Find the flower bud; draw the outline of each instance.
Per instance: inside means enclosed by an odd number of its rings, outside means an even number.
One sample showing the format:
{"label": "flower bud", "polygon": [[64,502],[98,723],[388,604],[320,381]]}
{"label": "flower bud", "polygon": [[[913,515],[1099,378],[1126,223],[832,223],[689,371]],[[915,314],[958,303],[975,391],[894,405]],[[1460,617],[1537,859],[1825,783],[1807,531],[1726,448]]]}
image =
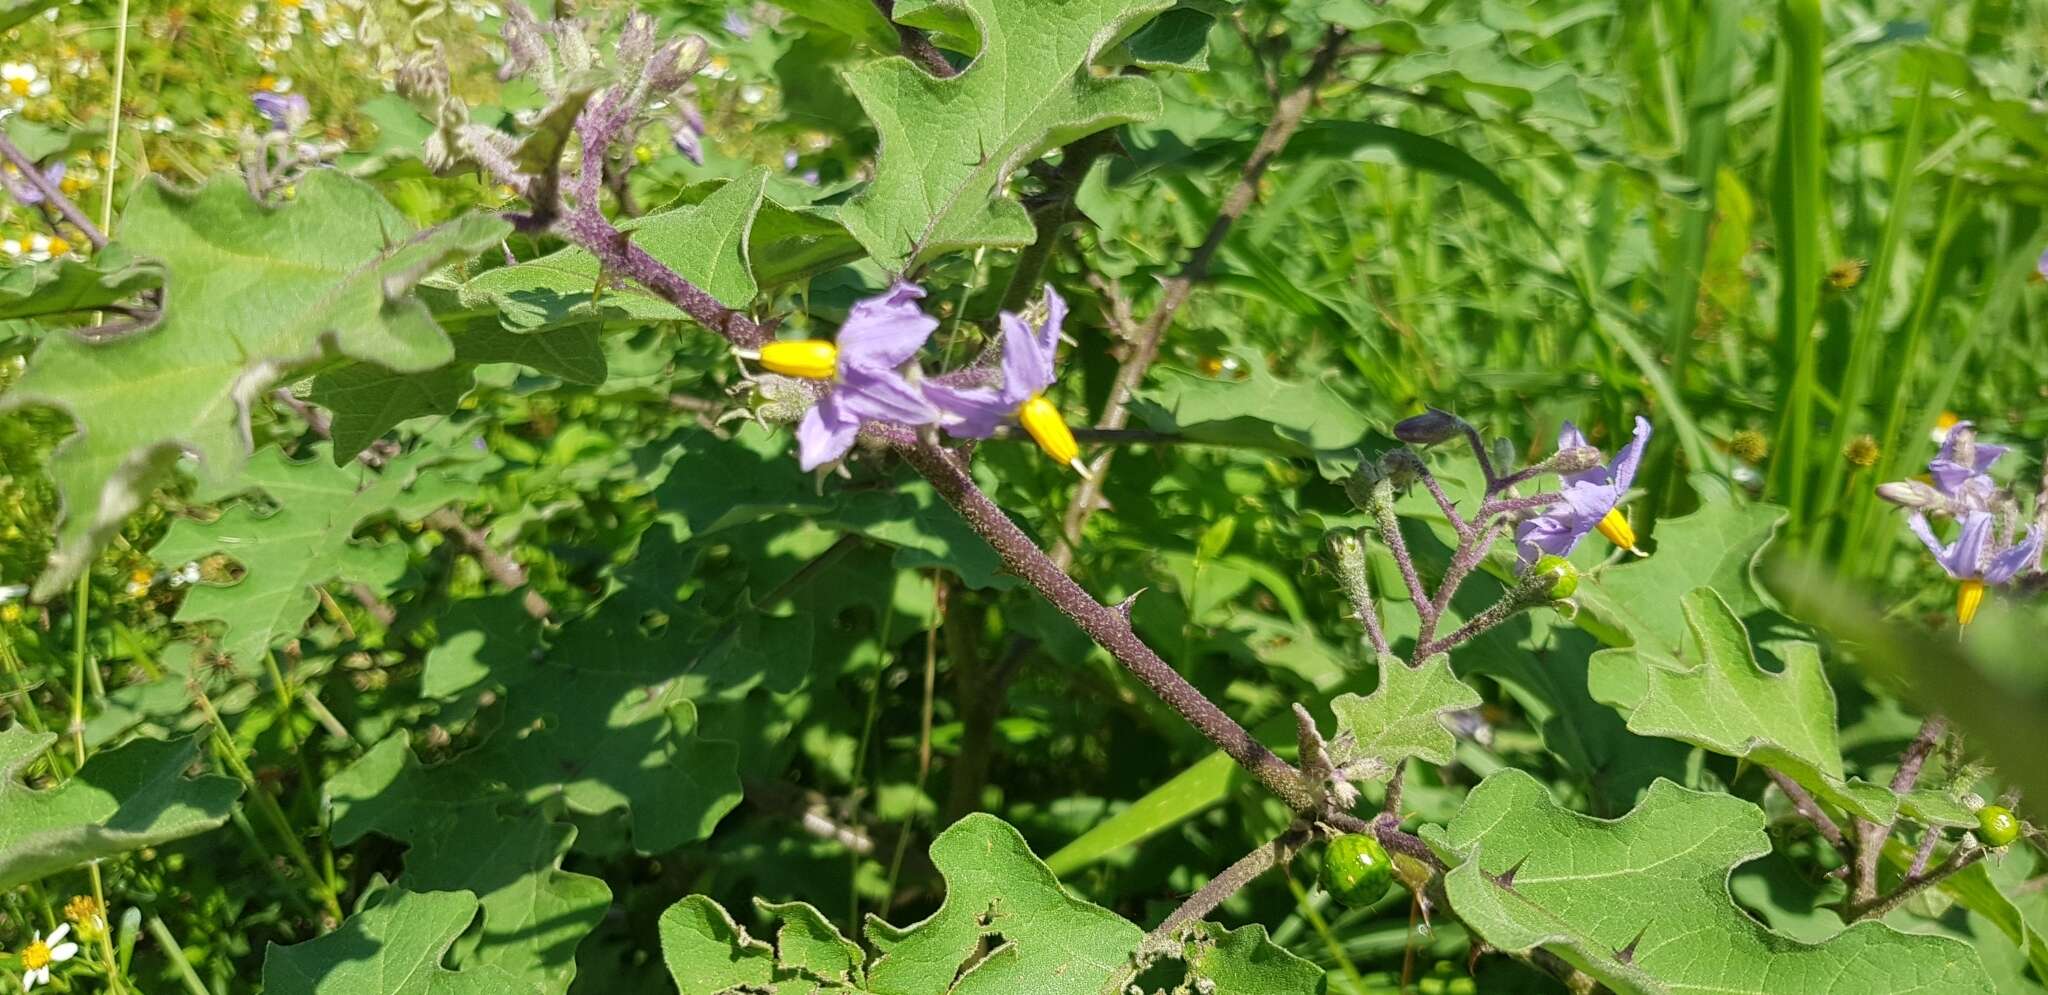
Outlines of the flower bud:
{"label": "flower bud", "polygon": [[1875,491],[1880,498],[1903,507],[1918,509],[1943,509],[1947,503],[1945,498],[1933,485],[1917,480],[1904,480],[1879,484]]}
{"label": "flower bud", "polygon": [[1769,449],[1769,440],[1763,433],[1754,429],[1742,429],[1729,438],[1728,451],[1737,459],[1750,464],[1759,464],[1767,457]]}
{"label": "flower bud", "polygon": [[[1578,569],[1569,561],[1557,555],[1544,555],[1533,564],[1524,583],[1533,586],[1536,591],[1552,601],[1561,601],[1571,597],[1576,592],[1580,577]],[[1547,587],[1542,585],[1547,578]]]}
{"label": "flower bud", "polygon": [[1360,509],[1370,512],[1380,499],[1376,492],[1385,479],[1380,467],[1373,461],[1366,460],[1362,458],[1354,470],[1343,480],[1342,485],[1347,497]]}
{"label": "flower bud", "polygon": [[1347,528],[1336,528],[1326,533],[1322,543],[1322,558],[1325,564],[1341,575],[1348,569],[1362,568],[1365,561],[1366,545],[1358,531]]}
{"label": "flower bud", "polygon": [[1427,446],[1450,440],[1462,432],[1467,426],[1462,419],[1438,409],[1430,408],[1425,413],[1404,419],[1394,426],[1393,433],[1398,440],[1411,445]]}
{"label": "flower bud", "polygon": [[1420,458],[1413,452],[1404,448],[1390,451],[1383,455],[1381,461],[1382,469],[1397,491],[1404,492],[1420,480],[1426,469]]}
{"label": "flower bud", "polygon": [[1874,465],[1881,454],[1880,449],[1873,436],[1865,433],[1850,440],[1845,446],[1843,453],[1845,460],[1854,467],[1868,468]]}

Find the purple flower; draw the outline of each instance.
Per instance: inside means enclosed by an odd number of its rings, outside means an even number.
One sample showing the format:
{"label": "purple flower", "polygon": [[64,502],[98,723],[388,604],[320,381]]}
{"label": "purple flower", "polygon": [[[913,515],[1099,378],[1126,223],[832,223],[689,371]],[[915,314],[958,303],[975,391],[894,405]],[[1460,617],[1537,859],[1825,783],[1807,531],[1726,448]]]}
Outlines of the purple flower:
{"label": "purple flower", "polygon": [[1957,541],[1945,546],[1935,537],[1924,515],[1916,513],[1909,518],[1909,526],[1947,573],[1956,580],[1995,586],[2007,583],[2038,559],[2044,541],[2040,525],[2030,527],[2022,542],[2001,550],[1993,535],[1995,516],[1986,511],[1970,511],[1963,519]]}
{"label": "purple flower", "polygon": [[1001,388],[928,385],[925,393],[942,412],[941,424],[951,435],[987,439],[1012,420],[1021,426],[1048,456],[1087,475],[1085,467],[1078,459],[1078,446],[1055,405],[1041,395],[1054,382],[1057,348],[1067,309],[1064,301],[1050,285],[1045,286],[1046,319],[1035,329],[1020,316],[1004,311],[999,317],[1003,332]]}
{"label": "purple flower", "polygon": [[272,131],[291,131],[310,117],[310,108],[307,99],[302,94],[288,94],[265,90],[261,90],[252,95],[252,102],[258,114],[267,120]]}
{"label": "purple flower", "polygon": [[2007,447],[1976,442],[1972,422],[1960,421],[1951,427],[1936,456],[1928,465],[1931,477],[1936,487],[1943,495],[1961,500],[1966,508],[1985,509],[1998,487],[1988,474],[1991,466],[2008,451]]}
{"label": "purple flower", "polygon": [[[44,199],[42,192],[29,179],[9,170],[0,171],[0,180],[3,180],[8,194],[21,204],[26,205],[40,204]],[[57,187],[67,170],[62,162],[56,162],[42,168],[41,172],[48,185],[52,187]]]}
{"label": "purple flower", "polygon": [[1057,348],[1067,309],[1064,301],[1049,284],[1044,288],[1046,317],[1036,329],[1019,316],[1005,311],[999,316],[1003,332],[1001,387],[953,387],[934,383],[925,389],[942,413],[941,424],[954,436],[988,438],[1009,422],[1017,423],[1048,456],[1087,477],[1089,471],[1079,458],[1079,446],[1056,406],[1041,394],[1054,381]]}
{"label": "purple flower", "polygon": [[[1617,509],[1634,478],[1651,431],[1649,420],[1637,415],[1632,440],[1618,454],[1610,465],[1564,475],[1559,500],[1538,516],[1520,524],[1515,539],[1524,569],[1545,554],[1567,557],[1588,533],[1597,529],[1618,547],[1635,550],[1635,533]],[[1586,439],[1572,423],[1566,422],[1558,439],[1558,451],[1588,446]]]}
{"label": "purple flower", "polygon": [[742,40],[749,40],[752,35],[752,27],[745,17],[736,10],[728,10],[723,19],[722,26],[725,30]]}
{"label": "purple flower", "polygon": [[927,387],[927,394],[944,414],[941,424],[952,435],[976,438],[989,438],[1004,424],[1011,420],[1026,401],[1039,394],[1054,381],[1056,348],[1067,308],[1062,298],[1048,285],[1046,289],[1047,319],[1035,330],[1018,315],[1006,312],[999,315],[1004,337],[1001,356],[1002,384],[1000,388],[977,387],[955,388],[935,384]]}
{"label": "purple flower", "polygon": [[762,364],[777,373],[832,380],[832,385],[803,418],[797,430],[801,465],[806,471],[841,458],[852,445],[863,422],[885,421],[908,425],[932,424],[940,414],[898,369],[911,360],[939,323],[923,313],[916,302],[926,293],[915,285],[899,281],[883,294],[856,302],[840,330],[835,343],[778,342],[762,348]]}
{"label": "purple flower", "polygon": [[1909,518],[1909,527],[1934,556],[1937,563],[1958,583],[1956,611],[1960,626],[1971,624],[1989,586],[2002,586],[2038,562],[2044,542],[2041,525],[2031,525],[2021,543],[2001,549],[1993,534],[1996,517],[1987,511],[1971,510],[1963,517],[1957,541],[1945,546],[1935,537],[1924,515],[1916,512]]}

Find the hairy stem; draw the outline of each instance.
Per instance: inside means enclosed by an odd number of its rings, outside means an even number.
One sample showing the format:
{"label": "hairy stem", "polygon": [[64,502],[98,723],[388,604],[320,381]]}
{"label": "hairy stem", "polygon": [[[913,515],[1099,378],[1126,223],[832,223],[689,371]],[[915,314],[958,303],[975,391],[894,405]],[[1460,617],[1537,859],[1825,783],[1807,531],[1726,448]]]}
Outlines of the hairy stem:
{"label": "hairy stem", "polygon": [[1144,940],[1140,951],[1157,951],[1171,948],[1184,928],[1203,919],[1248,884],[1273,868],[1285,865],[1312,837],[1312,832],[1304,827],[1296,827],[1279,837],[1251,851],[1223,871],[1171,913]]}
{"label": "hairy stem", "polygon": [[[1855,857],[1850,882],[1850,909],[1870,905],[1878,901],[1878,866],[1884,845],[1892,830],[1892,823],[1879,824],[1858,819],[1856,823],[1857,840]],[[1928,757],[1946,730],[1946,719],[1937,714],[1925,719],[1917,734],[1902,754],[1899,767],[1891,783],[1892,792],[1900,794],[1910,791],[1918,779]]]}
{"label": "hairy stem", "polygon": [[1983,846],[1969,845],[1956,847],[1939,866],[1921,876],[1908,876],[1892,893],[1864,902],[1852,902],[1846,908],[1845,918],[1852,923],[1865,918],[1881,918],[1921,891],[1963,870],[1985,857],[1988,852]]}
{"label": "hairy stem", "polygon": [[[1271,118],[1203,240],[1178,275],[1165,282],[1160,303],[1137,333],[1112,385],[1096,428],[1121,429],[1128,419],[1127,403],[1157,356],[1163,337],[1195,285],[1204,279],[1211,261],[1237,220],[1245,214],[1256,195],[1261,177],[1297,131],[1323,82],[1335,66],[1347,31],[1332,25],[1298,86],[1275,105]],[[1064,568],[1070,565],[1084,525],[1098,503],[1115,450],[1105,450],[1094,462],[1091,475],[1080,482],[1064,516],[1061,536],[1052,553],[1053,562]]]}
{"label": "hairy stem", "polygon": [[1774,770],[1768,770],[1767,775],[1787,797],[1798,812],[1812,823],[1823,837],[1843,855],[1850,855],[1852,851],[1839,827],[1806,790],[1784,774]]}
{"label": "hairy stem", "polygon": [[912,466],[932,483],[936,491],[1000,556],[1010,571],[1024,580],[1211,741],[1298,811],[1312,808],[1315,799],[1297,770],[1274,754],[1173,669],[1138,636],[1123,613],[1096,600],[1062,570],[976,485],[954,454],[929,441],[901,449]]}
{"label": "hairy stem", "polygon": [[883,15],[895,27],[903,54],[917,63],[934,76],[942,78],[948,78],[956,75],[957,71],[934,44],[917,28],[895,23],[894,18],[895,0],[874,0],[875,5]]}

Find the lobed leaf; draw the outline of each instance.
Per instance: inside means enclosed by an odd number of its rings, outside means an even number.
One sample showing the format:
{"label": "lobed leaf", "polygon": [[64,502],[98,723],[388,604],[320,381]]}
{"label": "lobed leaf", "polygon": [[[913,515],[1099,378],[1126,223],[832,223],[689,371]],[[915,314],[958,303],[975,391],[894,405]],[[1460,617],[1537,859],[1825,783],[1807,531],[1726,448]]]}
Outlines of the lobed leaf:
{"label": "lobed leaf", "polygon": [[335,353],[406,371],[443,366],[453,354],[446,336],[409,291],[427,273],[498,242],[510,227],[495,216],[473,215],[418,234],[373,188],[332,171],[315,171],[300,182],[296,200],[275,208],[254,201],[239,178],[224,175],[189,193],[156,182],[141,187],[130,200],[119,227],[129,252],[163,261],[166,305],[155,327],[117,340],[93,344],[68,336],[50,336],[37,348],[20,383],[0,403],[49,405],[64,411],[79,427],[50,463],[66,508],[50,565],[36,583],[36,596],[47,597],[68,583],[182,452],[193,454],[204,481],[217,485],[231,479],[251,447],[248,425],[251,404],[289,371]]}
{"label": "lobed leaf", "polygon": [[538,991],[487,965],[458,971],[441,966],[450,949],[475,917],[479,901],[469,892],[413,892],[391,889],[374,896],[370,907],[350,917],[332,933],[290,946],[270,944],[264,956],[263,991],[268,995],[530,995]]}
{"label": "lobed leaf", "polygon": [[1333,745],[1332,761],[1340,766],[1362,765],[1372,770],[1374,779],[1387,778],[1401,761],[1414,757],[1435,765],[1450,764],[1456,740],[1444,724],[1445,713],[1475,708],[1482,702],[1477,692],[1454,676],[1447,656],[1440,654],[1411,669],[1394,656],[1379,657],[1380,685],[1369,695],[1343,694],[1331,702],[1339,731],[1349,738]]}
{"label": "lobed leaf", "polygon": [[1821,797],[1872,822],[1890,822],[1899,802],[1887,787],[1847,778],[1838,740],[1835,699],[1814,644],[1799,641],[1773,644],[1784,667],[1778,674],[1761,670],[1751,649],[1748,632],[1724,599],[1711,588],[1698,588],[1679,599],[1691,638],[1690,651],[1683,659],[1661,650],[1643,647],[1602,651],[1592,656],[1590,686],[1595,697],[1625,713],[1630,731],[1681,740],[1725,755],[1753,760],[1787,775]]}
{"label": "lobed leaf", "polygon": [[1025,207],[1000,189],[1013,173],[1048,150],[1104,129],[1159,114],[1160,92],[1151,81],[1131,76],[1097,76],[1090,69],[1110,50],[1172,4],[1167,0],[951,0],[939,3],[897,5],[896,16],[902,23],[930,29],[939,44],[979,53],[962,73],[942,80],[901,56],[879,59],[847,72],[847,83],[874,124],[882,142],[874,179],[843,207],[838,217],[883,268],[898,272],[935,253],[979,246],[1022,247],[1036,237]]}
{"label": "lobed leaf", "polygon": [[90,757],[75,775],[54,788],[36,791],[23,785],[20,778],[37,756],[51,747],[58,737],[13,726],[0,730],[0,891],[105,858],[201,833],[225,824],[243,787],[235,779],[214,775],[184,776],[200,753],[197,736],[170,741],[139,739]]}
{"label": "lobed leaf", "polygon": [[1451,867],[1443,879],[1451,908],[1469,928],[1499,950],[1519,954],[1546,949],[1619,994],[1712,992],[1736,995],[1963,995],[1994,990],[1974,950],[1953,938],[1901,933],[1878,921],[1861,921],[1822,943],[1806,944],[1773,932],[1747,916],[1731,899],[1727,881],[1734,866],[1771,852],[1761,809],[1733,796],[1695,792],[1659,779],[1635,809],[1616,820],[1599,820],[1563,809],[1535,777],[1509,768],[1485,779],[1446,827],[1425,827],[1424,838]]}

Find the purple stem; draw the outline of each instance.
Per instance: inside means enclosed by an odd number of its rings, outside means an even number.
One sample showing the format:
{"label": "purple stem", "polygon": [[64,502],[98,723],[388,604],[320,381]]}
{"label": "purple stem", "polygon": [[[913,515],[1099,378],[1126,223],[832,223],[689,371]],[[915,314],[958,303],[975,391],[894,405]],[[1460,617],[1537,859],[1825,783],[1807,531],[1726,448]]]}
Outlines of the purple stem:
{"label": "purple stem", "polygon": [[1202,733],[1296,810],[1312,809],[1316,801],[1297,770],[1279,758],[1181,676],[1137,635],[1121,612],[1096,600],[1067,575],[976,485],[966,470],[950,452],[928,441],[900,449],[912,466],[930,481],[941,497],[997,552],[1011,572],[1022,578]]}
{"label": "purple stem", "polygon": [[0,133],[0,155],[20,173],[23,181],[37,190],[43,197],[45,203],[54,206],[63,217],[81,231],[95,249],[105,248],[108,238],[42,172],[27,156],[4,135]]}
{"label": "purple stem", "polygon": [[1553,491],[1524,497],[1496,499],[1490,500],[1483,505],[1476,517],[1481,520],[1501,515],[1512,515],[1549,506],[1559,500],[1559,495]]}
{"label": "purple stem", "polygon": [[1483,441],[1476,427],[1461,421],[1460,429],[1468,442],[1487,482],[1486,494],[1490,496],[1505,487],[1497,476]]}
{"label": "purple stem", "polygon": [[[1498,532],[1505,524],[1504,520],[1496,519],[1487,524],[1476,537],[1468,537],[1457,550],[1439,585],[1431,604],[1431,615],[1422,621],[1417,638],[1418,649],[1433,638],[1436,628],[1465,579],[1484,559],[1498,537]],[[1411,663],[1418,665],[1427,658],[1419,655]]]}

